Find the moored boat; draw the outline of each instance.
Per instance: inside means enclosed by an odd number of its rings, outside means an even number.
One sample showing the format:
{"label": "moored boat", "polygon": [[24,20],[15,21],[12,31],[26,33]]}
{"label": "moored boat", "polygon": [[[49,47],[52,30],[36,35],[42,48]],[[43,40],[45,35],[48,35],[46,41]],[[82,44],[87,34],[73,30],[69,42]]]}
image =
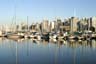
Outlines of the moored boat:
{"label": "moored boat", "polygon": [[51,39],[56,39],[57,38],[57,34],[53,33],[51,33],[49,37]]}
{"label": "moored boat", "polygon": [[10,34],[12,35],[7,35],[7,38],[12,39],[16,39],[23,38],[23,36],[16,34]]}

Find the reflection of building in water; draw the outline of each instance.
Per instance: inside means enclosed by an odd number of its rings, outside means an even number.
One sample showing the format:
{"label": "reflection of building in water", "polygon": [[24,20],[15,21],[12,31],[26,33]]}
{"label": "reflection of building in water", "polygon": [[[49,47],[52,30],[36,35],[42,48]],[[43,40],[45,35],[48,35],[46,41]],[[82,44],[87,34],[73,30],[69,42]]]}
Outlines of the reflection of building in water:
{"label": "reflection of building in water", "polygon": [[70,42],[63,40],[59,40],[61,41],[57,41],[57,44],[59,47],[64,46],[68,46],[68,43]]}
{"label": "reflection of building in water", "polygon": [[18,44],[16,42],[16,64],[18,64]]}
{"label": "reflection of building in water", "polygon": [[36,42],[39,46],[41,42],[40,40],[36,40]]}
{"label": "reflection of building in water", "polygon": [[[96,46],[96,41],[95,40],[85,41],[79,41],[81,42],[76,41],[72,42],[68,41],[66,41],[62,39],[63,40],[57,40],[55,41],[51,40],[47,41],[43,40],[40,41],[36,40],[32,40],[32,43],[34,43],[38,45],[41,44],[45,45],[45,46],[49,44],[50,43],[56,44],[58,46],[56,47],[67,46],[73,48],[86,47],[94,48],[95,50]],[[26,40],[22,39],[18,39],[20,40],[15,40],[18,44],[19,43],[21,42],[22,43]],[[13,42],[14,40],[10,40]],[[2,38],[1,41],[3,41]],[[6,41],[7,43],[7,40]],[[9,40],[8,39],[8,41],[9,41]]]}
{"label": "reflection of building in water", "polygon": [[3,43],[1,42],[5,40],[5,38],[0,37],[0,42]]}
{"label": "reflection of building in water", "polygon": [[58,56],[59,52],[58,54],[59,51],[59,47],[56,46],[55,48],[55,52],[54,57],[55,55],[54,59],[55,57],[54,61],[54,64],[58,64]]}
{"label": "reflection of building in water", "polygon": [[96,48],[96,41],[94,40],[92,40],[92,48]]}
{"label": "reflection of building in water", "polygon": [[55,43],[56,45],[57,41],[56,39],[50,39],[50,41],[49,39],[50,43]]}
{"label": "reflection of building in water", "polygon": [[44,46],[45,44],[45,46],[48,45],[48,41],[43,40],[42,42]]}
{"label": "reflection of building in water", "polygon": [[83,47],[87,47],[96,48],[96,41],[95,40],[87,41],[73,41],[75,42],[71,41],[73,42],[69,41],[66,41],[62,39],[63,40],[54,40],[56,41],[52,40],[46,41],[47,40],[42,40],[40,41],[36,40],[32,40],[33,43],[38,44],[38,45],[42,43],[42,44],[46,46],[47,45],[50,43],[51,43],[55,44],[59,47],[63,46],[61,45],[66,46],[74,48],[77,48],[82,46]]}
{"label": "reflection of building in water", "polygon": [[81,46],[83,47],[87,47],[96,48],[96,41],[95,40],[91,40],[89,41],[85,41],[77,42],[79,41],[75,42],[68,42],[67,44],[68,46],[73,48],[77,48]]}
{"label": "reflection of building in water", "polygon": [[68,45],[69,47],[76,48],[79,46],[77,42],[70,42]]}
{"label": "reflection of building in water", "polygon": [[23,38],[21,39],[13,39],[11,40],[18,42],[16,43],[21,43],[26,39]]}
{"label": "reflection of building in water", "polygon": [[63,45],[67,45],[67,41],[62,40],[58,40],[57,43],[57,44],[59,47]]}
{"label": "reflection of building in water", "polygon": [[57,43],[59,47],[63,45],[63,41],[58,41],[58,43]]}

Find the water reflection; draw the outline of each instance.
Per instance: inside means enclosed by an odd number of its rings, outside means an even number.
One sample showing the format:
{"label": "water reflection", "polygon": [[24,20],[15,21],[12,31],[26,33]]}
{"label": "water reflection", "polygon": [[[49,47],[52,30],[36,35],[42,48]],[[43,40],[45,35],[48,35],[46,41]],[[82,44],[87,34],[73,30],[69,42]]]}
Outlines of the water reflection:
{"label": "water reflection", "polygon": [[0,39],[0,60],[1,58],[0,64],[90,64],[92,62],[96,63],[95,58],[96,60],[96,42],[95,40],[87,41],[70,41],[58,40],[60,41],[54,40],[48,40],[50,41],[42,40],[41,41],[35,40],[30,40],[26,39],[28,40],[22,39],[16,40]]}

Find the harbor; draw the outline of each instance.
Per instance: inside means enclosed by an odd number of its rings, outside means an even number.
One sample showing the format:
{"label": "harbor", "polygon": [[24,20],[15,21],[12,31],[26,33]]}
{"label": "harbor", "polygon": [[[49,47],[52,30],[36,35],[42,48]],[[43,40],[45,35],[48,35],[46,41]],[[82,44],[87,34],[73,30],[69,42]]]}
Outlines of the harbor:
{"label": "harbor", "polygon": [[76,41],[81,40],[85,41],[83,40],[96,40],[96,33],[88,32],[90,33],[80,34],[82,33],[79,34],[78,32],[78,35],[74,34],[75,35],[65,34],[67,33],[62,33],[62,36],[61,33],[50,33],[46,32],[48,33],[43,33],[41,34],[37,32],[25,32],[19,33],[21,32],[15,32],[17,33],[3,34],[3,32],[0,36],[0,38],[14,39],[23,39],[21,38],[26,39],[35,39],[39,40],[46,39],[44,40],[54,39],[58,40],[62,39],[66,41],[71,40],[75,40]]}
{"label": "harbor", "polygon": [[[28,19],[29,19],[27,15],[27,20],[26,22],[22,22],[18,24],[14,24],[11,26],[5,25],[1,25],[0,28],[0,35],[1,39],[3,37],[10,39],[22,39],[20,38],[29,39],[35,39],[40,40],[44,39],[47,40],[51,39],[62,40],[60,39],[72,41],[85,40],[96,40],[96,28],[94,24],[95,24],[94,22],[96,17],[84,18],[80,19],[76,17],[72,17],[62,20],[59,18],[56,19],[50,22],[49,20],[42,20],[42,22],[38,23],[33,23],[29,25],[28,22],[29,22]],[[84,22],[86,23],[81,23]]]}
{"label": "harbor", "polygon": [[96,0],[0,0],[0,64],[96,64],[96,5]]}
{"label": "harbor", "polygon": [[85,41],[83,40],[96,40],[96,34],[90,34],[92,35],[85,34],[78,36],[72,35],[68,35],[64,36],[63,34],[63,36],[59,36],[55,34],[56,35],[52,34],[54,35],[51,35],[48,33],[44,34],[33,34],[35,35],[31,34],[26,34],[28,35],[24,34],[20,35],[22,34],[12,34],[4,35],[0,36],[0,38],[14,39],[23,39],[21,38],[26,39],[35,39],[39,40],[46,39],[44,40],[54,39],[58,40],[62,39],[66,41],[71,40],[75,40],[76,41],[81,40]]}
{"label": "harbor", "polygon": [[[38,23],[33,23],[29,25],[28,22],[28,18],[27,16],[27,21],[20,24],[21,23],[10,26],[6,26],[2,25],[0,27],[0,53],[0,59],[3,61],[0,61],[0,64],[90,64],[90,62],[96,63],[95,58],[96,60],[96,29],[95,31],[96,27],[94,25],[95,23],[92,24],[88,17],[86,20],[86,18],[82,20],[75,17],[68,18],[67,20],[55,19],[56,20],[51,22],[48,20],[43,20],[42,22]],[[81,23],[84,21],[85,21],[85,23]],[[79,26],[78,24],[79,22]],[[10,60],[9,58],[10,56]]]}

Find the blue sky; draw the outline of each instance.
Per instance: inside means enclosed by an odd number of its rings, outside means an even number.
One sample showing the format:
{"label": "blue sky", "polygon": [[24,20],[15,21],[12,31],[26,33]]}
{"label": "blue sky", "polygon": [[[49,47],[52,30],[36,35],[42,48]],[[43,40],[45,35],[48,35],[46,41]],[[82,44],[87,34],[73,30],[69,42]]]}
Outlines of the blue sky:
{"label": "blue sky", "polygon": [[[15,14],[16,11],[16,22],[18,23],[23,21],[27,21],[26,20],[27,15],[29,18],[29,23],[31,23],[35,21],[38,22],[38,21],[44,19],[42,18],[54,19],[56,17],[64,18],[74,16],[74,8],[76,12],[75,16],[76,15],[78,17],[87,17],[96,16],[96,0],[0,0],[0,21],[1,25],[3,23],[12,23],[12,19],[14,18]],[[16,5],[16,9],[15,11],[15,7]]]}

